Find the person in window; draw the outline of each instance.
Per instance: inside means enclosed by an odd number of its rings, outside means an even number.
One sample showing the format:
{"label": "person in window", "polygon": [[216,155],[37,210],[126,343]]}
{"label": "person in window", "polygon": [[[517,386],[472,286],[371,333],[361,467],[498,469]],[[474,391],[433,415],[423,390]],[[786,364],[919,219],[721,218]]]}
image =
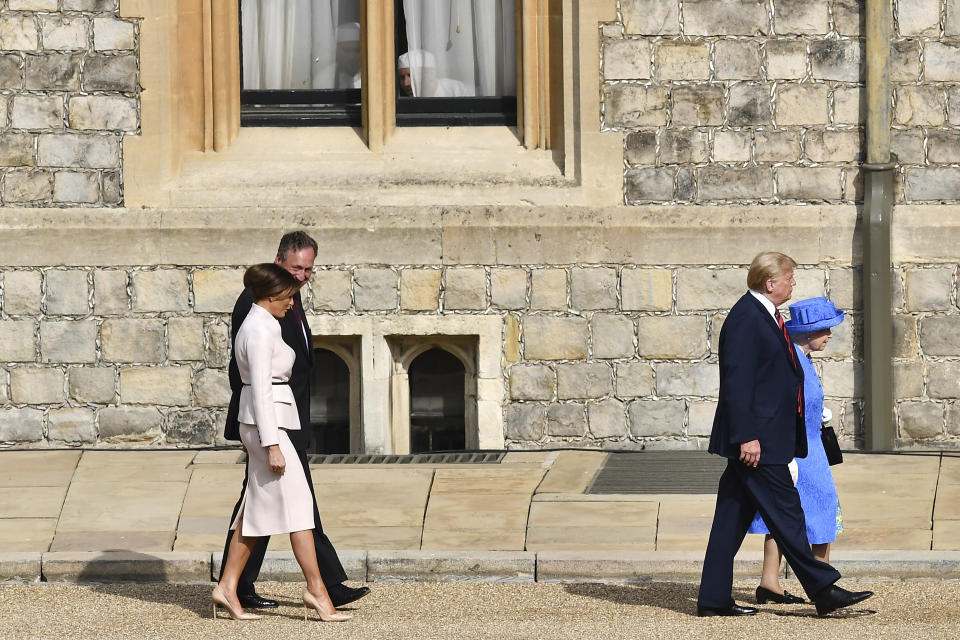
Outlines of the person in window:
{"label": "person in window", "polygon": [[237,590],[243,569],[249,559],[259,537],[289,533],[291,545],[307,583],[302,595],[304,605],[316,610],[321,620],[338,622],[352,619],[351,615],[337,612],[324,585],[318,566],[313,533],[314,526],[313,499],[308,481],[288,432],[300,431],[300,419],[296,399],[289,383],[297,353],[284,342],[279,321],[292,307],[301,283],[284,268],[273,262],[251,266],[245,273],[243,283],[253,296],[253,303],[235,338],[234,353],[242,384],[238,414],[240,437],[248,456],[247,479],[239,510],[235,512],[230,528],[234,530],[220,579],[212,593],[214,618],[217,606],[224,606],[233,620],[256,620],[261,616],[244,612]]}
{"label": "person in window", "polygon": [[398,56],[398,71],[400,90],[400,94],[405,97],[434,97],[441,98],[474,96],[476,91],[462,82],[452,78],[438,77],[436,61],[432,53],[425,50],[412,50]]}
{"label": "person in window", "polygon": [[[785,324],[804,375],[804,414],[808,445],[807,457],[794,459],[797,471],[795,483],[800,496],[808,537],[814,557],[821,562],[829,563],[830,544],[843,529],[841,512],[836,488],[820,436],[821,424],[828,419],[829,410],[824,410],[824,391],[811,359],[811,352],[824,350],[831,337],[831,328],[843,322],[844,312],[823,296],[800,301],[789,306],[791,319]],[[757,513],[747,533],[765,533],[763,566],[760,584],[756,590],[756,603],[803,604],[803,599],[784,590],[779,581],[779,571],[782,554],[761,516]]]}

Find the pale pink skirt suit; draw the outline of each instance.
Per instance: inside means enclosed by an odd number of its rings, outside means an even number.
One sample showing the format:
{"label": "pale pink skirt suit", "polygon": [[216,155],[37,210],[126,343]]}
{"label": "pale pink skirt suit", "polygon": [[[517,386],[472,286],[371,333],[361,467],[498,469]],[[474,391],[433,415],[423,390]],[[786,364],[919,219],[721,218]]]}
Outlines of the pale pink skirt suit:
{"label": "pale pink skirt suit", "polygon": [[[295,358],[295,352],[283,342],[278,320],[264,308],[254,304],[238,331],[234,345],[236,360],[244,386],[241,392],[239,410],[240,436],[248,455],[248,478],[242,506],[231,526],[234,530],[242,517],[242,535],[257,537],[313,529],[314,523],[311,493],[296,451],[285,431],[300,429],[299,417],[293,393],[287,384]],[[278,444],[286,462],[285,473],[279,474],[270,470],[266,447]]]}

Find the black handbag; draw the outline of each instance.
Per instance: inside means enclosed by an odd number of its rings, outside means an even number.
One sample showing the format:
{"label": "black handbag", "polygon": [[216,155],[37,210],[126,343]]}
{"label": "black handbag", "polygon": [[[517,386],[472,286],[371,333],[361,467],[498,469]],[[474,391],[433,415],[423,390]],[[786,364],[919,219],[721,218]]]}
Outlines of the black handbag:
{"label": "black handbag", "polygon": [[839,443],[833,427],[827,426],[821,426],[821,438],[826,457],[829,465],[835,465],[843,462],[843,458]]}

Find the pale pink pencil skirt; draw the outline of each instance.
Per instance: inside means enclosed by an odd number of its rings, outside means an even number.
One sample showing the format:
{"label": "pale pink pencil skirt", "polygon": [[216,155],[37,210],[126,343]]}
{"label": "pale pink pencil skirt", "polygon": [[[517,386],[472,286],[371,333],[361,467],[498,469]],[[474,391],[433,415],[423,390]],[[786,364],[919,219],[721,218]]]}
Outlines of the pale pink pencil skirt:
{"label": "pale pink pencil skirt", "polygon": [[267,449],[261,446],[258,430],[255,425],[240,423],[240,436],[248,454],[247,483],[241,509],[229,528],[236,530],[238,520],[242,517],[242,536],[258,537],[314,529],[314,522],[311,493],[297,453],[284,429],[279,429],[279,446],[286,463],[285,473],[281,474],[271,471],[268,461]]}

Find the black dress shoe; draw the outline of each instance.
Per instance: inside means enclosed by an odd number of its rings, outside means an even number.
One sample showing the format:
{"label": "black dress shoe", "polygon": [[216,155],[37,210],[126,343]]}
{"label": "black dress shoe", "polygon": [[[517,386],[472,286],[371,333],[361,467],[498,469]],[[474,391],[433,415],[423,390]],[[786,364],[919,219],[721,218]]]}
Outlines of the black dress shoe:
{"label": "black dress shoe", "polygon": [[832,585],[816,594],[813,599],[819,616],[824,616],[840,608],[847,607],[862,601],[872,596],[874,592],[868,591],[852,592],[836,586]]}
{"label": "black dress shoe", "polygon": [[793,595],[784,589],[783,594],[779,594],[759,585],[756,590],[756,602],[759,604],[764,604],[768,602],[779,604],[802,604],[805,602],[803,598]]}
{"label": "black dress shoe", "polygon": [[365,586],[356,588],[350,587],[342,583],[334,585],[327,586],[327,590],[334,607],[340,607],[355,601],[365,596],[370,593],[370,588]]}
{"label": "black dress shoe", "polygon": [[754,615],[759,611],[755,607],[741,606],[735,603],[729,607],[721,608],[706,607],[698,605],[697,610],[698,617],[727,616],[747,616]]}
{"label": "black dress shoe", "polygon": [[250,608],[276,608],[280,605],[277,601],[264,598],[259,596],[256,592],[242,594],[238,593],[238,598],[243,609]]}

